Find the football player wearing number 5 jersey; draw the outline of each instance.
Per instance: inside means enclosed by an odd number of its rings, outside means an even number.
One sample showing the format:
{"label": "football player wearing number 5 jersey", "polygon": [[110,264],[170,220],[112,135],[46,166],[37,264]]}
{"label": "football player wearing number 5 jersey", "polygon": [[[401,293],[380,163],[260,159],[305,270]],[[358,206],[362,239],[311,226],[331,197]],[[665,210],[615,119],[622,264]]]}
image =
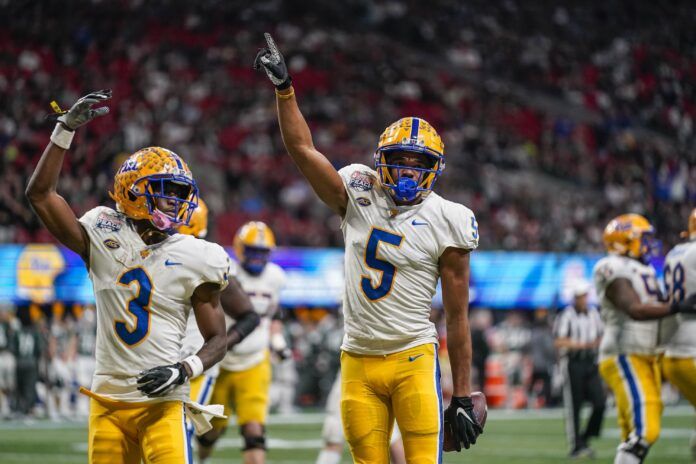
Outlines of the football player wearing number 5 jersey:
{"label": "football player wearing number 5 jersey", "polygon": [[617,449],[614,464],[635,464],[643,462],[651,446],[659,437],[662,406],[660,395],[661,383],[657,352],[659,340],[659,325],[656,320],[677,312],[694,312],[694,298],[668,304],[660,302],[661,296],[654,269],[648,260],[655,254],[654,229],[645,217],[635,214],[625,214],[615,218],[605,227],[603,239],[609,254],[596,264],[593,273],[605,328],[599,351],[600,360],[599,367],[601,375],[614,394],[618,411],[618,420],[622,435],[622,442]]}
{"label": "football player wearing number 5 jersey", "polygon": [[[221,359],[227,349],[224,316],[220,307],[220,293],[227,283],[229,257],[219,245],[173,232],[176,226],[187,223],[197,204],[197,187],[190,170],[181,158],[171,151],[157,147],[145,148],[130,156],[115,174],[113,197],[117,210],[102,206],[90,210],[78,220],[68,203],[56,191],[63,159],[77,128],[108,112],[108,107],[92,109],[93,105],[109,100],[111,91],[101,91],[86,95],[60,116],[51,138],[29,182],[26,193],[32,206],[47,228],[61,243],[81,256],[87,265],[95,294],[97,313],[96,366],[91,388],[83,392],[91,397],[89,422],[88,459],[90,463],[188,463],[183,403],[188,401],[188,379],[196,377]],[[179,362],[187,318],[193,308],[205,345],[196,353]]]}
{"label": "football player wearing number 5 jersey", "polygon": [[[337,172],[327,158],[314,147],[309,128],[299,109],[284,61],[270,35],[266,34],[267,46],[256,56],[255,67],[264,69],[276,88],[278,118],[286,149],[321,200],[343,218],[341,226],[345,240],[345,282],[344,305],[345,330],[341,359],[341,405],[344,433],[356,463],[389,463],[389,439],[395,418],[402,433],[406,460],[411,463],[440,463],[445,428],[455,439],[457,451],[474,444],[482,429],[474,415],[470,387],[471,344],[468,320],[469,253],[478,246],[478,227],[473,213],[467,207],[445,200],[431,190],[444,168],[444,146],[435,129],[423,119],[410,117],[396,121],[383,132],[374,155],[375,170],[363,165],[350,165]],[[453,377],[454,390],[451,404],[443,414],[437,348],[437,331],[428,318],[439,278],[442,283],[443,299],[447,322],[447,340]]]}
{"label": "football player wearing number 5 jersey", "polygon": [[[674,385],[685,398],[696,408],[696,336],[696,314],[678,314],[671,317],[662,324],[665,331],[662,335],[666,343],[664,356],[662,362],[662,370],[667,380]],[[668,296],[672,302],[681,301],[696,293],[696,208],[691,213],[688,222],[688,230],[684,235],[687,241],[674,247],[666,256],[664,270],[664,283]],[[692,434],[691,443],[692,458],[696,463],[696,431]]]}

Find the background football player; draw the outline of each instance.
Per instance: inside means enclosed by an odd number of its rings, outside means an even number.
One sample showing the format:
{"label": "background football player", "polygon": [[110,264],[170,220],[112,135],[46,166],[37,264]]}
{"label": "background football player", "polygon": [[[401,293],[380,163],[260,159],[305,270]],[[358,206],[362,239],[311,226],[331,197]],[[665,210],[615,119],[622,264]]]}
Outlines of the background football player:
{"label": "background football player", "polygon": [[[227,349],[229,350],[253,332],[260,322],[260,317],[256,312],[249,298],[241,287],[236,278],[237,273],[236,266],[232,262],[228,276],[229,284],[220,295],[221,305],[225,313],[236,321],[227,331]],[[219,364],[215,364],[201,375],[190,381],[190,398],[197,403],[204,405],[208,405],[219,371]],[[207,236],[208,226],[208,208],[204,201],[199,197],[198,206],[192,215],[188,224],[182,224],[178,229],[179,233],[187,234],[203,239]],[[203,339],[196,322],[195,316],[192,312],[188,318],[185,338],[183,344],[181,358],[185,359],[198,351],[204,343]],[[191,420],[187,419],[187,431],[190,447],[195,431],[194,425]],[[193,449],[189,460],[193,461]]]}
{"label": "background football player", "polygon": [[601,375],[614,394],[618,411],[618,421],[622,434],[622,442],[616,450],[615,464],[633,464],[642,462],[651,446],[659,437],[662,406],[660,394],[661,382],[657,354],[659,331],[658,319],[676,312],[693,312],[693,300],[686,300],[669,305],[660,302],[661,296],[654,268],[648,263],[655,251],[654,230],[645,217],[635,214],[625,214],[615,218],[605,227],[603,239],[609,254],[596,264],[593,273],[605,329],[599,350]]}
{"label": "background football player", "polygon": [[[341,357],[342,395],[341,404],[344,432],[356,463],[387,463],[389,459],[389,442],[395,417],[402,434],[407,462],[440,463],[444,429],[454,436],[457,451],[474,443],[482,430],[475,417],[470,388],[471,342],[468,321],[469,253],[478,246],[478,227],[473,213],[467,207],[443,199],[431,190],[444,168],[444,146],[439,135],[426,121],[416,117],[404,118],[392,124],[383,132],[374,155],[375,169],[356,164],[336,170],[328,159],[314,147],[309,127],[299,109],[285,62],[270,35],[266,33],[267,47],[258,52],[254,66],[263,69],[276,88],[277,109],[281,132],[286,149],[321,200],[343,218],[341,226],[345,241],[345,288],[343,305],[345,333]],[[452,400],[443,418],[439,365],[437,358],[437,331],[428,318],[439,277],[441,278],[454,390]]]}
{"label": "background football player", "polygon": [[[243,461],[247,464],[263,463],[265,459],[266,442],[265,437],[265,425],[268,411],[271,370],[269,346],[276,352],[282,353],[287,347],[281,332],[283,326],[274,316],[278,309],[280,292],[285,283],[285,273],[278,265],[269,262],[270,254],[275,247],[275,238],[270,228],[262,222],[251,221],[243,225],[236,234],[233,245],[240,267],[236,275],[240,285],[247,294],[260,320],[259,326],[247,337],[229,350],[220,364],[220,371],[212,393],[211,402],[225,405],[225,415],[236,414],[244,442]],[[213,429],[199,438],[199,455],[201,464],[205,463],[212,451],[212,447],[227,427],[227,419],[213,419]],[[228,325],[233,327],[234,321],[228,318]]]}
{"label": "background football player", "polygon": [[[89,424],[88,454],[90,463],[131,463],[143,461],[151,463],[183,463],[187,461],[187,451],[183,402],[188,401],[188,379],[199,375],[222,358],[226,345],[223,313],[218,299],[227,282],[229,258],[221,246],[180,234],[170,234],[173,228],[188,221],[197,203],[197,187],[190,170],[181,158],[171,151],[157,147],[145,148],[130,156],[115,175],[113,196],[117,210],[101,206],[88,211],[78,220],[69,205],[56,190],[63,159],[77,128],[108,112],[108,107],[92,109],[93,105],[110,99],[111,91],[99,91],[83,97],[58,118],[58,122],[30,180],[26,193],[33,208],[50,232],[64,245],[82,257],[88,267],[95,294],[97,311],[96,369],[91,390],[82,390],[91,397]],[[192,308],[205,343],[199,352],[180,362],[181,343],[188,315]]]}
{"label": "background football player", "polygon": [[[696,315],[683,313],[674,316],[663,322],[662,327],[671,333],[663,334],[666,344],[662,368],[666,379],[675,386],[684,397],[696,408]],[[677,302],[682,301],[696,292],[696,209],[694,209],[688,220],[688,231],[684,234],[687,241],[674,247],[666,256],[664,270],[664,279],[665,289],[671,302]],[[696,462],[696,430],[691,439],[691,451],[694,462]]]}

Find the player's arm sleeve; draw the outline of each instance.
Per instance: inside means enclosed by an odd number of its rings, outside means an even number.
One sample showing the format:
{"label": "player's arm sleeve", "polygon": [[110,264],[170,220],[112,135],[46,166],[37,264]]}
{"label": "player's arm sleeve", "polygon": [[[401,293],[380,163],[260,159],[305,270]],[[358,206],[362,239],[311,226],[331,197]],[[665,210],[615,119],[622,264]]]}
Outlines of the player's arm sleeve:
{"label": "player's arm sleeve", "polygon": [[201,266],[201,277],[193,284],[193,290],[204,283],[213,283],[219,285],[221,290],[227,287],[231,272],[235,272],[230,258],[226,251],[220,246],[216,244],[208,242],[204,242],[206,245],[206,249],[202,250],[201,259],[203,263]]}
{"label": "player's arm sleeve", "polygon": [[626,266],[622,266],[615,258],[610,256],[599,261],[595,266],[593,272],[593,276],[595,287],[598,293],[603,293],[613,281],[619,278],[625,278],[630,280],[630,276],[627,271]]}
{"label": "player's arm sleeve", "polygon": [[473,212],[464,206],[459,204],[450,204],[452,205],[443,212],[444,223],[442,228],[437,231],[440,236],[438,242],[438,258],[449,247],[473,250],[478,247],[479,239],[478,223]]}
{"label": "player's arm sleeve", "polygon": [[115,236],[125,224],[117,212],[107,207],[99,206],[88,211],[78,220],[85,232],[89,240],[89,268],[91,269],[100,256],[107,254],[109,243],[113,246],[119,246],[118,241],[112,238],[111,242],[108,241],[110,236]]}
{"label": "player's arm sleeve", "polygon": [[369,205],[373,199],[374,189],[378,187],[379,182],[375,171],[364,165],[358,164],[352,164],[342,168],[338,171],[346,190],[348,199],[346,209],[346,214],[344,218],[344,223],[349,217],[358,213],[358,209],[356,203],[363,202],[363,206]]}

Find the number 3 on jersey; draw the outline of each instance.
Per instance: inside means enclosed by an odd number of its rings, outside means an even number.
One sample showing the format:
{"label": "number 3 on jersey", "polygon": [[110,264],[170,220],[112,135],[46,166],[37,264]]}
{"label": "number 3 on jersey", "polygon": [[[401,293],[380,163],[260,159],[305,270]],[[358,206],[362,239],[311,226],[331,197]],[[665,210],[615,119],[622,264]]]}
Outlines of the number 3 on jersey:
{"label": "number 3 on jersey", "polygon": [[118,279],[118,284],[129,288],[133,283],[137,284],[137,292],[134,298],[130,299],[127,305],[127,309],[135,318],[135,327],[131,330],[126,322],[122,320],[116,320],[114,326],[117,336],[126,344],[131,347],[136,345],[143,341],[147,336],[149,332],[150,318],[150,312],[149,307],[152,289],[152,281],[143,268],[139,267],[127,271]]}
{"label": "number 3 on jersey", "polygon": [[365,262],[367,266],[381,273],[381,278],[375,287],[369,276],[362,275],[361,282],[361,287],[363,292],[369,300],[376,301],[388,295],[393,285],[393,280],[397,270],[393,264],[378,257],[378,252],[380,241],[392,246],[400,247],[404,237],[381,229],[373,228],[368,238],[365,253]]}

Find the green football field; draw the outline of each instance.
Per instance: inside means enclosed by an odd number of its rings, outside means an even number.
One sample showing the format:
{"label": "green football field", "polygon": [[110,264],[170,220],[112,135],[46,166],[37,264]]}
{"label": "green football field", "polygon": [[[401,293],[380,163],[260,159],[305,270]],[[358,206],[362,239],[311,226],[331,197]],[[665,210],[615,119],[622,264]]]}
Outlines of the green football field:
{"label": "green football field", "polygon": [[[446,453],[444,463],[466,462],[470,463],[521,464],[572,462],[565,457],[567,453],[561,411],[491,411],[484,434],[475,448],[461,453]],[[80,423],[57,423],[45,421],[31,422],[0,422],[0,464],[46,463],[86,463],[86,426]],[[270,450],[268,456],[268,463],[313,463],[321,444],[320,433],[323,416],[319,414],[298,414],[290,416],[272,416],[268,429]],[[690,463],[688,443],[694,424],[694,411],[686,406],[666,409],[661,438],[650,452],[647,463],[683,464]],[[611,414],[605,420],[603,437],[593,444],[598,454],[596,462],[605,463],[612,462],[613,452],[618,442],[618,433],[615,416]],[[231,427],[214,456],[213,463],[241,463],[239,448],[241,442],[234,434],[236,427]],[[351,460],[346,451],[342,462],[350,464]]]}

